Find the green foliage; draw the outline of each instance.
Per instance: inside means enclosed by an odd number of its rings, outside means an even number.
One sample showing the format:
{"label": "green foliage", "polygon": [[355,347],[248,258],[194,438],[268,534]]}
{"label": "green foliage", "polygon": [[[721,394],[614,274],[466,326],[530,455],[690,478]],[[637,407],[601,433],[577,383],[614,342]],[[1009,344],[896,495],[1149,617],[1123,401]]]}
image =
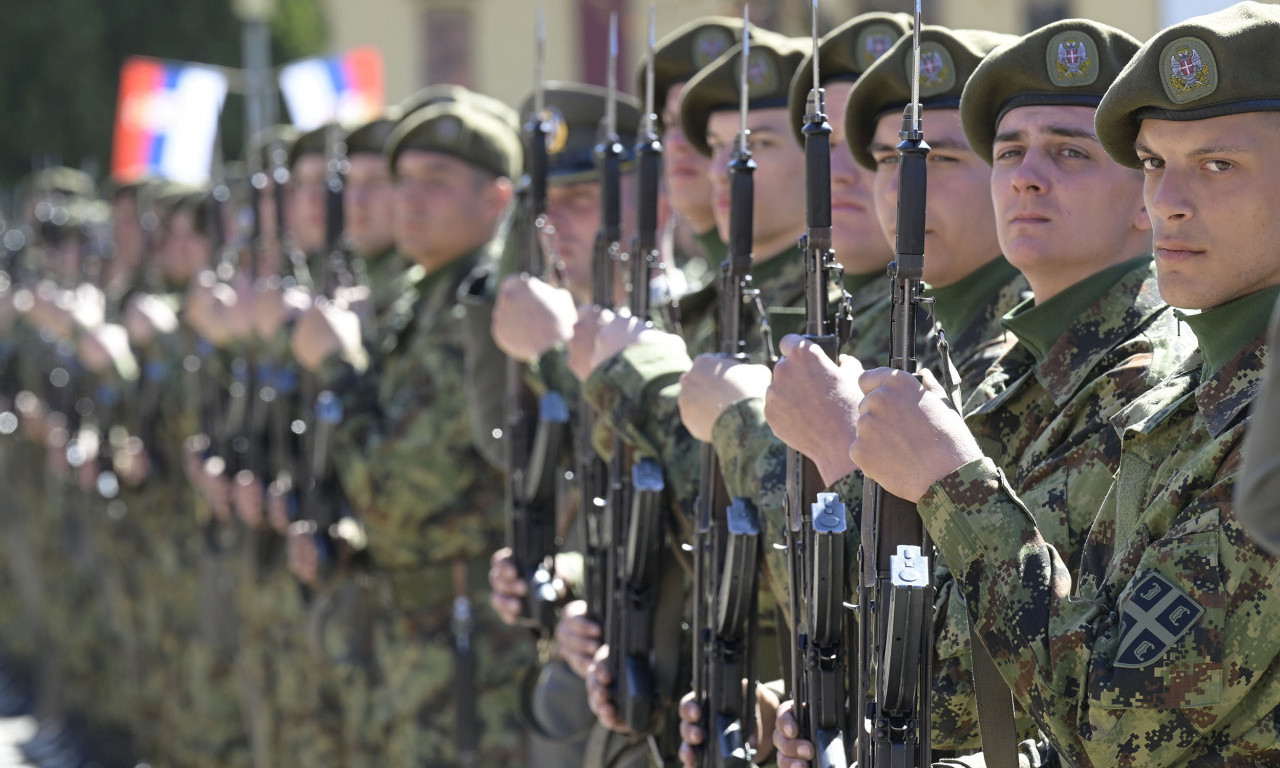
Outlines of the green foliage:
{"label": "green foliage", "polygon": [[[143,55],[235,67],[241,63],[241,25],[232,12],[231,1],[177,2],[170,0],[0,0],[0,25],[4,42],[0,46],[0,188],[11,188],[35,166],[59,163],[86,168],[100,178],[108,171],[121,63],[130,55]],[[325,52],[326,30],[319,0],[277,0],[277,11],[272,23],[273,61],[278,63]],[[222,122],[224,155],[238,158],[244,137],[242,100],[236,94],[230,95]]]}

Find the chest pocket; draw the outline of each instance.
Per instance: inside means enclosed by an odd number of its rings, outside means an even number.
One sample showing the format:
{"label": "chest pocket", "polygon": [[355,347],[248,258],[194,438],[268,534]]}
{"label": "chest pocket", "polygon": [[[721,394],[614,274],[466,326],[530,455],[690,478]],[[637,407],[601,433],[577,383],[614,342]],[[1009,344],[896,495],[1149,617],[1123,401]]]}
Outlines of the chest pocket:
{"label": "chest pocket", "polygon": [[1109,631],[1098,638],[1089,677],[1088,690],[1090,704],[1113,709],[1161,708],[1174,709],[1205,706],[1220,703],[1223,691],[1223,642],[1224,618],[1222,582],[1219,565],[1219,531],[1215,525],[1212,529],[1155,542],[1142,554],[1136,573],[1119,597],[1118,617]]}

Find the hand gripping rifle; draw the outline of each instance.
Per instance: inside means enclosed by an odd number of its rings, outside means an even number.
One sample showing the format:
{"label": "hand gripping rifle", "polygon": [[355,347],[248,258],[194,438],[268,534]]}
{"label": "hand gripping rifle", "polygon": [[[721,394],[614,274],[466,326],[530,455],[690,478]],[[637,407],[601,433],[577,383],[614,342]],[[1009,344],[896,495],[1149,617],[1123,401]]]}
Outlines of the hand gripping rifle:
{"label": "hand gripping rifle", "polygon": [[[729,497],[719,463],[711,444],[703,444],[694,556],[694,606],[693,691],[708,729],[708,740],[699,751],[698,764],[709,768],[747,768],[755,752],[747,742],[754,729],[755,697],[754,638],[761,537],[759,513],[750,499]],[[730,167],[730,232],[728,254],[721,269],[719,342],[721,356],[741,360],[747,359],[743,307],[757,296],[751,282],[754,173],[747,126],[750,40],[748,11],[745,7],[740,89],[740,131]]]}
{"label": "hand gripping rifle", "polygon": [[[620,483],[611,482],[606,465],[596,454],[592,441],[595,417],[583,396],[575,445],[577,472],[581,496],[580,519],[585,527],[584,568],[586,594],[590,617],[609,632],[611,596],[614,592],[613,578],[617,568],[609,507],[611,501],[619,510],[624,492]],[[593,248],[592,267],[592,303],[601,308],[613,308],[614,267],[621,254],[621,225],[620,188],[621,162],[624,151],[617,133],[616,116],[616,16],[611,16],[609,95],[605,117],[601,124],[600,139],[594,151],[601,187],[601,221]]]}
{"label": "hand gripping rifle", "polygon": [[[790,448],[786,454],[787,551],[790,580],[790,601],[792,650],[791,683],[794,710],[802,736],[816,745],[814,764],[823,768],[844,768],[848,765],[850,741],[846,739],[846,702],[849,690],[847,652],[850,627],[844,609],[846,582],[844,539],[847,528],[846,507],[836,494],[816,492],[824,486],[814,463]],[[810,92],[804,126],[805,150],[807,232],[798,243],[805,261],[806,338],[836,362],[841,337],[830,314],[829,294],[840,285],[843,270],[834,259],[832,247],[830,159],[830,133],[819,75],[819,45],[817,29],[817,0],[813,0],[813,86]]]}
{"label": "hand gripping rifle", "polygon": [[[615,699],[623,720],[634,734],[651,729],[659,695],[654,670],[654,613],[659,595],[662,550],[662,501],[665,485],[661,466],[652,457],[636,458],[632,448],[615,435],[611,457],[610,475],[615,484],[630,470],[630,505],[609,508],[619,567],[615,570],[615,600],[610,610],[612,634],[607,638],[611,648],[610,661],[621,673],[615,675]],[[655,131],[654,96],[654,55],[655,21],[651,5],[646,70],[645,116],[636,149],[638,162],[638,232],[630,253],[629,308],[633,317],[647,319],[650,307],[650,276],[660,260],[658,245],[658,206],[663,147]]]}
{"label": "hand gripping rifle", "polygon": [[[932,546],[914,505],[890,494],[868,479],[864,492],[859,607],[859,695],[869,696],[865,724],[858,718],[859,766],[929,766],[931,762],[929,701],[933,643],[932,624],[933,591],[929,555]],[[895,260],[890,264],[891,292],[891,367],[916,374],[917,316],[922,302],[928,145],[924,142],[919,99],[920,41],[920,0],[916,2],[912,102],[905,109],[898,151],[899,190]]]}
{"label": "hand gripping rifle", "polygon": [[[554,630],[558,598],[553,584],[556,543],[556,477],[568,439],[569,410],[562,394],[550,390],[535,405],[532,393],[525,381],[527,366],[509,357],[506,364],[504,449],[507,478],[505,497],[507,536],[517,571],[530,588],[521,618],[544,640],[550,639]],[[542,73],[545,50],[545,20],[539,7],[537,25],[534,110],[524,127],[527,163],[521,198],[524,236],[521,270],[531,276],[541,276],[545,267],[538,234],[545,223],[548,164],[545,89]]]}

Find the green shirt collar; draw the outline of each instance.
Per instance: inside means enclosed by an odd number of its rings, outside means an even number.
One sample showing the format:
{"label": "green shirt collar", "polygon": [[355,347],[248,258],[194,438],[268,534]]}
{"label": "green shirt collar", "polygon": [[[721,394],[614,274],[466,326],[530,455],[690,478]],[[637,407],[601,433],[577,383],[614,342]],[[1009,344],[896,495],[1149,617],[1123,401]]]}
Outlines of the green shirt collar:
{"label": "green shirt collar", "polygon": [[1203,379],[1208,379],[1236,355],[1246,344],[1264,333],[1280,292],[1280,286],[1271,286],[1235,300],[1224,305],[1192,314],[1177,312],[1178,317],[1187,323],[1196,336],[1203,362]]}
{"label": "green shirt collar", "polygon": [[719,236],[717,228],[713,226],[707,231],[696,235],[695,239],[702,249],[709,266],[713,272],[718,272],[719,264],[727,256],[727,245]]}
{"label": "green shirt collar", "polygon": [[984,306],[988,305],[996,294],[1019,273],[1003,256],[999,256],[957,282],[942,288],[929,287],[928,292],[935,300],[934,311],[939,323],[953,339],[958,336]]}
{"label": "green shirt collar", "polygon": [[1003,324],[1033,356],[1038,364],[1044,362],[1055,343],[1082,314],[1133,269],[1152,260],[1151,255],[1144,255],[1109,267],[1076,283],[1042,303],[1036,303],[1033,298],[1018,305],[1001,320]]}

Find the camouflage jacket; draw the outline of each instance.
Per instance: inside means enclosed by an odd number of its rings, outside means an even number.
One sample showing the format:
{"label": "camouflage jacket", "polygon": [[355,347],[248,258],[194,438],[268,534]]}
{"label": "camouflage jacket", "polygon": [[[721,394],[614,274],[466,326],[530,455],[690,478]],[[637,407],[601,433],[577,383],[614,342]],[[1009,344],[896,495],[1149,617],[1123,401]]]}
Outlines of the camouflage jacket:
{"label": "camouflage jacket", "polygon": [[[1047,540],[1075,573],[1082,545],[1119,463],[1120,435],[1109,426],[1112,417],[1170,373],[1194,349],[1189,334],[1180,337],[1172,310],[1160,298],[1152,259],[1145,257],[1112,267],[1081,282],[1041,305],[1025,302],[1005,317],[1005,324],[1020,342],[999,359],[971,396],[965,419],[986,455],[1003,470]],[[934,702],[934,727],[948,735],[947,745],[954,749],[980,747],[976,703],[973,697],[968,621],[950,572],[941,563],[935,570],[939,632],[936,639],[935,662],[939,667],[934,690],[946,700]]]}
{"label": "camouflage jacket", "polygon": [[1232,492],[1239,469],[1240,445],[1268,355],[1261,329],[1278,289],[1271,289],[1187,319],[1202,347],[1171,375],[1119,413],[1111,424],[1123,433],[1119,468],[1085,543],[1078,580],[1018,497],[1005,474],[989,458],[969,463],[934,485],[919,502],[920,513],[955,575],[969,614],[1007,682],[1067,764],[1121,766],[1224,765],[1263,759],[1275,745],[1280,689],[1271,681],[1280,666],[1280,610],[1271,596],[1278,570],[1276,558],[1262,552],[1240,527],[1232,509]]}
{"label": "camouflage jacket", "polygon": [[375,564],[388,569],[418,568],[460,557],[482,557],[494,549],[502,528],[500,505],[502,483],[473,447],[468,400],[476,394],[466,385],[465,362],[475,353],[465,330],[465,313],[458,301],[458,287],[489,250],[483,247],[420,279],[396,303],[401,315],[390,322],[393,332],[378,366],[380,373],[376,386],[355,392],[364,394],[362,401],[344,403],[345,419],[335,432],[334,456],[344,491],[368,528],[368,549]]}

